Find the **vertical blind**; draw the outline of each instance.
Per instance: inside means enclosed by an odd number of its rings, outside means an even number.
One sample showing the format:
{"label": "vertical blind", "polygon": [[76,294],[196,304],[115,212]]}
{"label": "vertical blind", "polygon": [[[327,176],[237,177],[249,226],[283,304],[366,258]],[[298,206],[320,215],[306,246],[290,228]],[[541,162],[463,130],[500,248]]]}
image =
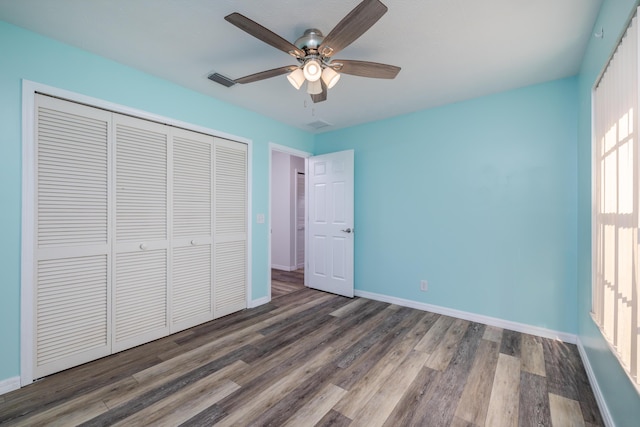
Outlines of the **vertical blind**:
{"label": "vertical blind", "polygon": [[638,42],[637,17],[634,17],[606,67],[594,91],[593,97],[594,163],[594,177],[593,224],[594,228],[592,313],[595,321],[634,383],[638,388],[639,346],[638,250],[639,214],[638,132],[637,128],[638,102]]}

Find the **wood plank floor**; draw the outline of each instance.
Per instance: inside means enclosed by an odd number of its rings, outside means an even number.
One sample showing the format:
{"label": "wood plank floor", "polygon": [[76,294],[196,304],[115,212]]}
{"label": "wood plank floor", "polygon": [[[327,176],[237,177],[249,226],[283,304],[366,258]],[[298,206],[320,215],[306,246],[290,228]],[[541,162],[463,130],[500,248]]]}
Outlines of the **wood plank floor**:
{"label": "wood plank floor", "polygon": [[295,271],[285,271],[272,269],[272,299],[298,290],[304,289],[304,271],[302,268]]}
{"label": "wood plank floor", "polygon": [[19,390],[0,396],[0,423],[8,425],[68,425],[269,426],[599,426],[603,423],[576,347],[568,344],[426,312],[359,298],[350,299],[305,288],[301,283],[301,272],[273,272],[272,302],[207,323],[138,347],[50,376]]}

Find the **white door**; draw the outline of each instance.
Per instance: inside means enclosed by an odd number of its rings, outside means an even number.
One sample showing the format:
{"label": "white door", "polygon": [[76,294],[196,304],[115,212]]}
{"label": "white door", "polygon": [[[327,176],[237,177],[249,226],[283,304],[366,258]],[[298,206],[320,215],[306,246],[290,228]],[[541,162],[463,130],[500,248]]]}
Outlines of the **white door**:
{"label": "white door", "polygon": [[173,140],[173,193],[172,214],[171,311],[171,333],[205,322],[213,318],[213,215],[212,211],[213,199],[213,149],[214,137],[182,129],[174,128],[172,132]]}
{"label": "white door", "polygon": [[34,265],[33,321],[34,329],[33,376],[28,381],[111,354],[110,332],[110,280],[111,248],[109,202],[109,152],[110,113],[42,95],[36,95],[35,155],[35,199]]}
{"label": "white door", "polygon": [[116,242],[113,278],[114,330],[113,351],[120,351],[165,336],[169,334],[168,306],[169,247],[168,240],[168,208],[170,204],[168,192],[168,130],[166,126],[136,118],[114,114],[113,119],[115,142],[115,233]]}
{"label": "white door", "polygon": [[247,308],[247,205],[248,201],[247,160],[248,151],[246,144],[223,139],[215,138],[214,147],[214,244],[214,319]]}
{"label": "white door", "polygon": [[308,286],[320,290],[350,297],[354,296],[353,267],[354,239],[353,207],[354,185],[354,150],[348,150],[309,158],[307,175],[308,183],[308,228],[307,241],[308,267],[305,271],[305,281]]}

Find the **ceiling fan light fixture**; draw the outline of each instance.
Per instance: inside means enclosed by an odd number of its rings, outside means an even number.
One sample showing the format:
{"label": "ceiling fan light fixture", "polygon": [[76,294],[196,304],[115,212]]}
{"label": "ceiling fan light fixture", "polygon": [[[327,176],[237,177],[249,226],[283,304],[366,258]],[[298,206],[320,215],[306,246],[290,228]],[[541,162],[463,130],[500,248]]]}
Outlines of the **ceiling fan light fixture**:
{"label": "ceiling fan light fixture", "polygon": [[305,77],[303,71],[299,68],[297,68],[288,75],[287,74],[287,78],[293,87],[299,90],[305,80]]}
{"label": "ceiling fan light fixture", "polygon": [[326,67],[322,72],[322,79],[327,87],[329,89],[335,86],[335,85],[339,80],[341,76],[334,69],[330,67]]}
{"label": "ceiling fan light fixture", "polygon": [[292,55],[297,61],[297,65],[289,65],[260,72],[232,80],[225,81],[226,84],[237,83],[244,84],[258,81],[286,74],[291,84],[298,90],[307,81],[307,91],[314,103],[326,101],[328,89],[336,85],[342,74],[371,78],[392,79],[399,73],[400,67],[375,62],[351,60],[333,60],[333,56],[354,42],[382,17],[389,9],[379,0],[360,0],[359,4],[346,15],[325,37],[319,30],[312,28],[306,30],[303,35],[293,44],[249,18],[237,12],[225,16],[225,20],[251,36],[281,51]]}
{"label": "ceiling fan light fixture", "polygon": [[319,80],[322,74],[322,69],[321,65],[319,61],[315,59],[311,59],[306,62],[303,68],[303,73],[305,78],[310,82],[315,82]]}
{"label": "ceiling fan light fixture", "polygon": [[320,80],[318,79],[319,80],[312,81],[308,81],[307,84],[307,93],[311,95],[316,95],[322,93],[322,84]]}

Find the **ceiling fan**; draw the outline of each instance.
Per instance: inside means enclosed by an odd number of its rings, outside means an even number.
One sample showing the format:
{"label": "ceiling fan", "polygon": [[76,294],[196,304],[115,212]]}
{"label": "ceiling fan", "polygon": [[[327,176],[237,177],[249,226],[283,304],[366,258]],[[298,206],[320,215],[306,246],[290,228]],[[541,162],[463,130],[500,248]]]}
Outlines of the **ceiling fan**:
{"label": "ceiling fan", "polygon": [[307,90],[314,103],[326,100],[327,90],[335,85],[339,79],[341,73],[364,77],[388,79],[393,79],[400,72],[400,67],[368,61],[333,59],[334,55],[352,43],[363,34],[387,12],[387,7],[378,0],[364,0],[348,14],[325,36],[317,29],[308,29],[293,44],[252,20],[239,13],[233,13],[225,17],[227,21],[260,40],[292,56],[298,61],[298,65],[290,65],[260,72],[233,80],[216,73],[212,74],[209,78],[226,86],[250,83],[289,73],[288,80],[297,90],[307,81]]}

